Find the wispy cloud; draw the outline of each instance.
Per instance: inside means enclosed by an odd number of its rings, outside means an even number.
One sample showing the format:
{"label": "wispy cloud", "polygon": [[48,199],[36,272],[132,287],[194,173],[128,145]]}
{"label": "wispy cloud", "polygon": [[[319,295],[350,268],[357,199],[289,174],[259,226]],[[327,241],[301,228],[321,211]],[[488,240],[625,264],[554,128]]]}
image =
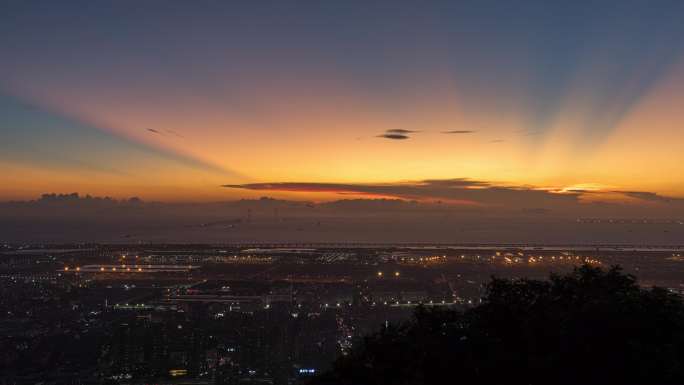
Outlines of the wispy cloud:
{"label": "wispy cloud", "polygon": [[266,191],[313,192],[322,192],[342,194],[354,194],[364,196],[387,197],[410,200],[429,201],[442,201],[463,204],[508,207],[512,208],[529,207],[546,207],[560,206],[570,203],[577,203],[580,193],[567,193],[561,194],[545,190],[527,187],[495,185],[485,181],[480,181],[461,178],[456,179],[432,180],[378,184],[311,183],[304,182],[260,183],[233,185],[226,185],[222,187]]}
{"label": "wispy cloud", "polygon": [[427,203],[441,203],[454,207],[485,209],[489,212],[507,213],[544,214],[574,217],[578,215],[611,216],[633,215],[638,209],[643,213],[673,215],[684,212],[684,199],[659,195],[655,192],[631,191],[567,189],[555,189],[530,186],[502,185],[491,182],[462,178],[438,179],[389,183],[330,183],[296,182],[260,183],[223,185],[223,187],[258,191],[338,194],[345,197],[354,196],[365,199],[386,198]]}
{"label": "wispy cloud", "polygon": [[185,138],[186,137],[177,132],[173,130],[167,129],[166,128],[165,132],[171,135],[181,138]]}
{"label": "wispy cloud", "polygon": [[379,135],[376,137],[394,140],[401,140],[410,139],[409,135],[399,134],[386,133],[384,134]]}
{"label": "wispy cloud", "polygon": [[467,134],[474,133],[477,131],[471,130],[451,130],[447,131],[443,131],[440,133],[445,134]]}
{"label": "wispy cloud", "polygon": [[612,191],[616,193],[622,194],[629,197],[634,198],[645,201],[654,202],[660,202],[667,203],[675,201],[682,201],[682,198],[677,198],[664,196],[653,192],[635,191]]}

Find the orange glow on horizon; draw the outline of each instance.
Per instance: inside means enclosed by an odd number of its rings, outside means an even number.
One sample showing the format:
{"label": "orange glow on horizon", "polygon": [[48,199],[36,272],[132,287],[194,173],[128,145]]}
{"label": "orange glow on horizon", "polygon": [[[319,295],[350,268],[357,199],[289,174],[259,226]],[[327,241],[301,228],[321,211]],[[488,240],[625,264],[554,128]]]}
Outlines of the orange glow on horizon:
{"label": "orange glow on horizon", "polygon": [[[42,106],[132,140],[198,161],[198,165],[183,164],[182,160],[146,158],[118,173],[90,170],[49,169],[25,164],[3,164],[5,186],[0,199],[31,199],[47,192],[71,192],[120,198],[138,196],[146,200],[177,201],[212,201],[273,196],[277,198],[320,201],[348,198],[396,198],[392,196],[322,189],[318,191],[249,191],[220,188],[223,184],[256,182],[381,183],[432,179],[467,178],[506,185],[570,191],[576,189],[652,191],[672,196],[684,197],[683,153],[679,147],[684,121],[678,103],[684,96],[684,65],[678,66],[625,114],[612,130],[588,145],[586,137],[592,131],[585,121],[587,107],[581,99],[581,89],[569,95],[566,104],[542,135],[520,135],[529,128],[530,117],[513,102],[503,113],[467,113],[458,107],[464,96],[452,82],[431,78],[425,99],[410,97],[388,101],[348,86],[333,77],[307,85],[278,84],[254,86],[243,98],[259,108],[249,109],[226,108],[227,94],[211,99],[159,90],[141,90],[152,101],[143,103],[128,98],[124,88],[97,93],[28,87],[18,92]],[[398,128],[415,131],[408,140],[396,141],[376,137],[380,132]],[[475,131],[468,134],[442,134],[450,130]],[[469,205],[475,202],[456,201],[448,203]]]}

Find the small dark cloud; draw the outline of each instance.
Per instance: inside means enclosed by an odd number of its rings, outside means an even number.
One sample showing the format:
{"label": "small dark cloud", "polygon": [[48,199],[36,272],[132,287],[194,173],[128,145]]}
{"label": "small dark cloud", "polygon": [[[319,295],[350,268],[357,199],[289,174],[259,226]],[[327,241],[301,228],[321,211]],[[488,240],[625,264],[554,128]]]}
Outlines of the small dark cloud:
{"label": "small dark cloud", "polygon": [[448,131],[443,131],[440,133],[445,134],[467,134],[474,133],[477,131],[469,130],[452,130]]}
{"label": "small dark cloud", "polygon": [[394,140],[403,140],[410,139],[410,136],[408,134],[416,133],[420,131],[417,131],[402,129],[390,129],[385,131],[385,133],[379,135],[376,137]]}
{"label": "small dark cloud", "polygon": [[146,129],[146,130],[152,133],[160,135],[163,135],[163,133],[157,130],[149,128]]}
{"label": "small dark cloud", "polygon": [[502,143],[506,141],[502,139],[494,139],[496,140],[491,140],[490,143]]}
{"label": "small dark cloud", "polygon": [[410,130],[402,129],[388,129],[390,130],[386,130],[386,134],[401,134],[405,135],[408,134],[421,132],[419,131]]}
{"label": "small dark cloud", "polygon": [[379,135],[376,137],[389,139],[396,140],[401,140],[410,139],[409,135],[399,134],[386,133],[384,134]]}

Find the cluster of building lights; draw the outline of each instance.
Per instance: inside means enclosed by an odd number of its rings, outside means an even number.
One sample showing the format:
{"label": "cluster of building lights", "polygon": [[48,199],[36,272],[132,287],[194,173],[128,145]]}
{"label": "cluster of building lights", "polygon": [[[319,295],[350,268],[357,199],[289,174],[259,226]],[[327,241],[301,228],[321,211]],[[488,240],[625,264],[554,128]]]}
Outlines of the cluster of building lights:
{"label": "cluster of building lights", "polygon": [[165,272],[177,273],[181,272],[185,273],[199,268],[199,266],[191,265],[169,265],[147,264],[136,264],[130,265],[122,264],[120,265],[86,265],[74,268],[67,266],[62,269],[66,272],[75,271],[84,273],[107,272],[125,273],[146,272],[156,273]]}
{"label": "cluster of building lights", "polygon": [[433,256],[411,257],[400,257],[399,260],[400,263],[411,264],[419,264],[440,263],[444,263],[447,261],[447,257],[444,255],[440,256]]}
{"label": "cluster of building lights", "polygon": [[490,257],[483,257],[479,255],[470,257],[465,255],[460,255],[461,260],[469,259],[494,261],[498,260],[502,261],[506,264],[519,264],[523,263],[532,264],[545,262],[550,263],[564,262],[577,263],[584,263],[592,265],[599,265],[603,263],[597,259],[590,257],[576,256],[572,255],[548,256],[525,256],[525,254],[521,252],[513,253],[507,253],[497,252]]}
{"label": "cluster of building lights", "polygon": [[[121,264],[121,268],[117,270],[117,267],[105,267],[101,266],[99,269],[100,272],[112,271],[113,272],[119,271],[132,272],[142,272],[144,268],[134,266],[132,269],[130,266],[122,265]],[[73,271],[79,272],[81,271],[81,267],[69,268],[71,267],[65,266],[63,270],[66,272]]]}
{"label": "cluster of building lights", "polygon": [[[378,277],[380,278],[384,276],[384,272],[382,271],[378,271],[377,274]],[[402,274],[398,271],[395,271],[394,274],[395,277],[398,277]]]}
{"label": "cluster of building lights", "polygon": [[[506,264],[523,263],[527,263],[531,264],[545,262],[561,262],[584,263],[597,265],[602,263],[599,260],[588,257],[572,256],[546,256],[548,257],[540,256],[532,256],[525,258],[505,256],[504,255],[503,259]],[[497,258],[494,255],[492,258],[493,259]]]}

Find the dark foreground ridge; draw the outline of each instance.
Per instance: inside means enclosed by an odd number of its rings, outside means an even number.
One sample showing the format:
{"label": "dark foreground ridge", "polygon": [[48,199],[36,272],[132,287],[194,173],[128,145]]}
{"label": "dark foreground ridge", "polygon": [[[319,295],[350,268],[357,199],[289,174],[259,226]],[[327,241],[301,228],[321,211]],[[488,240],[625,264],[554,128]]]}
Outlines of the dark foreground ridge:
{"label": "dark foreground ridge", "polygon": [[315,379],[314,384],[443,384],[450,383],[475,384],[684,384],[684,306],[681,297],[660,288],[644,289],[637,285],[635,277],[624,274],[617,266],[606,271],[585,265],[564,276],[552,275],[550,281],[492,279],[481,305],[464,311],[419,308],[412,321],[396,326],[390,325],[365,338],[364,342],[336,362],[332,370]]}

